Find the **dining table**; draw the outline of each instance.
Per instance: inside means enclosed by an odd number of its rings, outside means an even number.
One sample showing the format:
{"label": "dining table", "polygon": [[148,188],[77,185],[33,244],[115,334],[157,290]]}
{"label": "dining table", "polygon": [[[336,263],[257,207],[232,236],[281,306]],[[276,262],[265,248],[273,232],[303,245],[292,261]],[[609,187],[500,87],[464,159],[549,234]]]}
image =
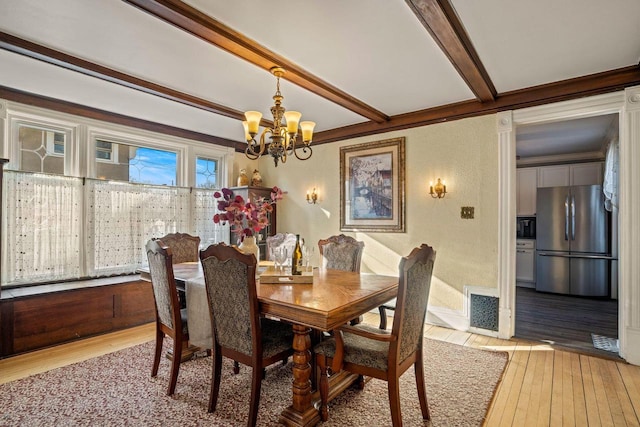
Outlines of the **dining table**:
{"label": "dining table", "polygon": [[[396,297],[398,285],[398,277],[319,268],[314,268],[313,273],[313,283],[291,283],[287,282],[268,284],[256,281],[258,301],[262,315],[291,323],[294,335],[292,346],[294,351],[293,361],[292,402],[281,414],[279,421],[286,426],[313,426],[321,420],[316,405],[319,398],[317,391],[312,389],[312,331],[328,332]],[[212,331],[203,273],[199,261],[174,265],[174,275],[177,286],[184,287],[186,294],[187,315],[189,320],[190,343],[203,348],[212,348]],[[329,399],[334,397],[358,379],[355,375],[343,371],[332,375]],[[148,273],[141,268],[140,272],[143,279],[149,279]]]}

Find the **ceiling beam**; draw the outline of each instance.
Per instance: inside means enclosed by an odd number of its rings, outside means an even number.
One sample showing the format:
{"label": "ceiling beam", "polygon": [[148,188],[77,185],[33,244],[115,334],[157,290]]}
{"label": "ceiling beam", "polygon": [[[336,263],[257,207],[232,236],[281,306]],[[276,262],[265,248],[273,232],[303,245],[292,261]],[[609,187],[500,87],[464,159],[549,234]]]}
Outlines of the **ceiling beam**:
{"label": "ceiling beam", "polygon": [[178,0],[122,0],[142,10],[238,57],[268,71],[275,66],[284,68],[287,72],[282,78],[308,90],[313,93],[375,122],[382,123],[390,119],[387,115],[370,106],[306,71],[298,65],[216,20],[183,2]]}
{"label": "ceiling beam", "polygon": [[590,96],[622,90],[626,87],[640,84],[640,65],[635,65],[614,70],[503,93],[498,96],[494,102],[482,102],[475,100],[466,101],[394,116],[389,121],[382,124],[369,122],[329,130],[316,133],[313,141],[315,145],[379,133],[405,129],[432,124],[495,113],[502,111],[518,109]]}
{"label": "ceiling beam", "polygon": [[495,100],[497,92],[472,43],[454,9],[448,0],[405,0],[418,19],[431,35],[479,101],[488,102]]}
{"label": "ceiling beam", "polygon": [[238,120],[244,120],[244,113],[234,109],[218,104],[157,84],[115,70],[41,45],[0,31],[0,48],[73,71],[153,95],[166,99]]}

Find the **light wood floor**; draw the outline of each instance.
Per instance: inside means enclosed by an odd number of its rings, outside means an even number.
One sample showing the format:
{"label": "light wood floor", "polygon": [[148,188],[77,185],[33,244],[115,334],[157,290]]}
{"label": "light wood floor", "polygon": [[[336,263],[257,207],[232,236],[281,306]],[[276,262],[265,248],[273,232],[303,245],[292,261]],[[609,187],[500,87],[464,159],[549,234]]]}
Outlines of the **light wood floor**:
{"label": "light wood floor", "polygon": [[[640,367],[572,352],[555,350],[546,345],[520,340],[505,340],[427,325],[426,332],[428,337],[464,346],[508,352],[510,359],[489,411],[485,426],[640,426]],[[154,324],[150,324],[2,360],[0,360],[0,384],[149,341],[154,338]],[[365,318],[366,323],[378,324],[377,316],[373,314]]]}

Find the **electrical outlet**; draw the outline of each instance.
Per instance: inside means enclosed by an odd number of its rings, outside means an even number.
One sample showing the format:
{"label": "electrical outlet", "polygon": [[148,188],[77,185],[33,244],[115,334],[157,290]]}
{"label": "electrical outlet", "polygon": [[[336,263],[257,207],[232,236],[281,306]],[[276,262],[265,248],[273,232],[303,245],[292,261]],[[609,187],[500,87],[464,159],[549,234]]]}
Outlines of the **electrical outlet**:
{"label": "electrical outlet", "polygon": [[474,207],[464,206],[462,207],[461,208],[461,218],[464,219],[474,219]]}

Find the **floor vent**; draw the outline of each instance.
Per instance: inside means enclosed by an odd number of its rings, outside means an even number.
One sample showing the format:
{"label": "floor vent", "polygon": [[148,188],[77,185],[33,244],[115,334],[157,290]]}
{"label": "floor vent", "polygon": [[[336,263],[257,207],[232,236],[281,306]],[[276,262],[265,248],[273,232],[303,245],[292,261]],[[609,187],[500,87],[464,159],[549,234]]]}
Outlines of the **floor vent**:
{"label": "floor vent", "polygon": [[499,327],[499,298],[491,296],[475,294],[469,294],[470,314],[470,327],[471,327],[489,330],[497,332]]}

